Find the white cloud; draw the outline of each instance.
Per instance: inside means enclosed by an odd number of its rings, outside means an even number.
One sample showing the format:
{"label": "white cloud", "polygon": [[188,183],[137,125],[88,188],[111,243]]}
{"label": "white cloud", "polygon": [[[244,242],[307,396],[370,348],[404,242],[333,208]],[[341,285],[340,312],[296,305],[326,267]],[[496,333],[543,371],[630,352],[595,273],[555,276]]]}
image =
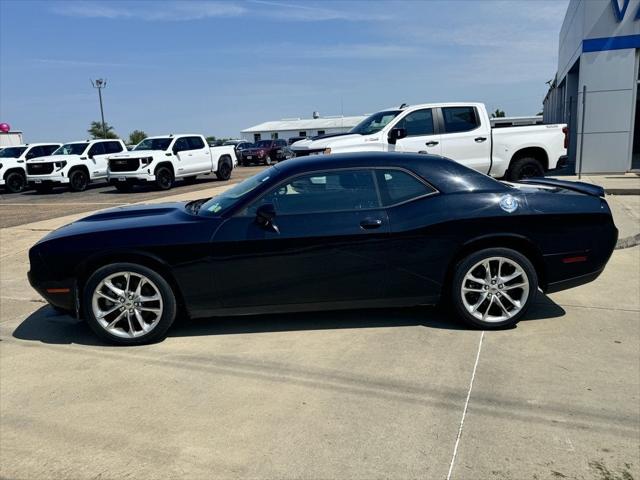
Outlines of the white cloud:
{"label": "white cloud", "polygon": [[[270,7],[266,10],[260,12],[260,14],[281,20],[296,21],[327,21],[332,20],[355,21],[383,21],[389,19],[389,15],[380,15],[367,12],[362,10],[362,5],[354,11],[345,7],[345,3],[335,3],[332,5],[338,5],[342,8],[330,8],[314,6],[309,4],[291,3],[268,0],[250,0],[253,4]],[[327,2],[322,5],[327,5]]]}

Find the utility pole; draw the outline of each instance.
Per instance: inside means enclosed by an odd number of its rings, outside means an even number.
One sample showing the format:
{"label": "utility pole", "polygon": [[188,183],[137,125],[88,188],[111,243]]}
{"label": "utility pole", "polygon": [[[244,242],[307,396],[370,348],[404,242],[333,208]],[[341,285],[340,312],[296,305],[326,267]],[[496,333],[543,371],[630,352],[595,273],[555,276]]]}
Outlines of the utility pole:
{"label": "utility pole", "polygon": [[102,99],[101,90],[106,87],[106,79],[98,79],[94,81],[92,79],[91,82],[92,86],[98,90],[101,116],[103,134],[103,138],[107,138],[106,126],[104,118],[103,103]]}

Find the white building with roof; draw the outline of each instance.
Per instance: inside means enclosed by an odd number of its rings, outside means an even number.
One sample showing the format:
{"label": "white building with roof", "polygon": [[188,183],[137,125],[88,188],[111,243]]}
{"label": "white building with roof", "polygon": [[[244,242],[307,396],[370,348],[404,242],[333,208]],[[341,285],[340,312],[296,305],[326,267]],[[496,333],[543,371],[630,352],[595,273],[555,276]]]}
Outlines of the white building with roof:
{"label": "white building with roof", "polygon": [[366,118],[366,115],[356,116],[331,116],[321,117],[315,111],[312,119],[291,118],[264,122],[241,131],[241,138],[253,142],[266,139],[287,139],[297,137],[314,137],[314,136],[348,132],[352,128]]}

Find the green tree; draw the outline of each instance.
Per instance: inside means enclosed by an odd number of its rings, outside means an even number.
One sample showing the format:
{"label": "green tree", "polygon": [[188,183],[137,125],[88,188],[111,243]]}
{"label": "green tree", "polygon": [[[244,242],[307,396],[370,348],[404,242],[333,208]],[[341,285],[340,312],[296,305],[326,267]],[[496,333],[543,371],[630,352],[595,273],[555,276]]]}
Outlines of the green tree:
{"label": "green tree", "polygon": [[211,145],[215,144],[216,140],[216,137],[214,136],[207,136],[206,139],[207,143]]}
{"label": "green tree", "polygon": [[99,121],[92,121],[88,132],[94,140],[95,139],[107,138],[112,139],[119,138],[117,134],[113,131],[113,127],[105,122],[105,126],[104,130],[106,131],[106,136],[104,133],[102,123]]}
{"label": "green tree", "polygon": [[501,118],[506,116],[504,111],[503,111],[498,108],[494,111],[496,112],[491,113],[491,118]]}
{"label": "green tree", "polygon": [[146,138],[147,138],[148,135],[143,131],[139,130],[135,130],[129,134],[129,138],[128,141],[129,145],[136,145]]}

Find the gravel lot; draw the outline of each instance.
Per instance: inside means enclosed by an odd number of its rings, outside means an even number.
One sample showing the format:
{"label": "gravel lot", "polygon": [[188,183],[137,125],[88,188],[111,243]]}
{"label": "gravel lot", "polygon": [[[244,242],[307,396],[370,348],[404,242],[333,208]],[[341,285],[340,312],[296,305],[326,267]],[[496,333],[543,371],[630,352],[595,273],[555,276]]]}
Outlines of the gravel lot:
{"label": "gravel lot", "polygon": [[[45,233],[71,220],[70,213],[100,209],[104,202],[156,201],[168,194],[151,191],[122,196],[97,187],[83,194],[35,196],[30,193],[2,198],[0,252],[0,478],[207,478],[282,478],[623,479],[640,478],[640,247],[617,250],[602,277],[589,285],[548,296],[540,295],[524,321],[511,331],[483,332],[467,329],[437,310],[424,308],[207,319],[177,324],[161,344],[123,349],[101,344],[85,325],[48,308],[26,282],[27,249]],[[200,198],[223,183],[214,181],[170,191],[175,199]],[[257,170],[240,168],[233,179]]]}

